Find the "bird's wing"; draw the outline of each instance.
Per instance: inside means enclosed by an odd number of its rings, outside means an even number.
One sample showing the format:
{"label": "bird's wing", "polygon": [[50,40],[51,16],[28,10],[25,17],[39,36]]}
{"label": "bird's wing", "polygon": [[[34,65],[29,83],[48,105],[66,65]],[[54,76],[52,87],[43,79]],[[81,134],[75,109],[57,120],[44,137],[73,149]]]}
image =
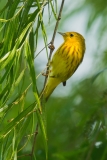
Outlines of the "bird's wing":
{"label": "bird's wing", "polygon": [[62,57],[58,54],[57,54],[53,57],[51,65],[52,67],[52,74],[54,74],[56,76],[60,76],[61,73],[65,71],[66,66],[66,62],[64,61],[63,57]]}
{"label": "bird's wing", "polygon": [[69,55],[66,54],[66,55],[55,54],[53,57],[51,64],[51,69],[50,76],[51,76],[61,79],[61,82],[63,82],[67,80],[69,78],[68,75],[72,66],[71,62],[73,58],[74,57],[70,57],[69,59]]}

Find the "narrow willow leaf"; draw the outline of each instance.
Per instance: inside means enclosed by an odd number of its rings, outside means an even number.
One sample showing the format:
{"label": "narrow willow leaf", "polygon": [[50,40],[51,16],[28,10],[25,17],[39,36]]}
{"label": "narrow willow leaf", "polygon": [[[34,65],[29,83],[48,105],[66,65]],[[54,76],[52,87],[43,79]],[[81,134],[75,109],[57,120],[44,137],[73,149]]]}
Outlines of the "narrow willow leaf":
{"label": "narrow willow leaf", "polygon": [[[18,23],[19,25],[18,18],[16,17],[11,20],[12,21],[7,22],[4,28],[4,31],[3,35],[4,39],[4,43],[3,48],[1,54],[2,56],[6,53],[10,51],[14,48],[15,44],[15,42],[14,37],[18,37],[16,35],[18,34],[16,33],[18,28]],[[7,36],[4,36],[5,35]]]}
{"label": "narrow willow leaf", "polygon": [[38,121],[40,125],[40,129],[41,129],[44,143],[45,147],[46,154],[46,158],[47,160],[48,151],[47,142],[47,138],[46,127],[44,121],[42,117],[42,115],[41,115],[39,110],[37,110],[36,114],[37,112],[37,115]]}
{"label": "narrow willow leaf", "polygon": [[46,31],[44,25],[43,21],[42,23],[41,21],[42,35],[43,33],[44,42],[46,50],[47,56],[48,58],[48,54],[47,41],[47,36]]}
{"label": "narrow willow leaf", "polygon": [[5,126],[4,126],[0,132],[0,139],[4,138],[10,133],[13,128],[17,125],[24,119],[25,119],[26,115],[27,117],[31,114],[33,114],[31,113],[37,109],[36,104],[35,102],[32,104],[18,115],[15,119]]}
{"label": "narrow willow leaf", "polygon": [[9,3],[8,5],[9,1],[8,1],[5,5],[0,11],[0,15],[3,14],[1,13],[5,11],[6,8],[7,10]]}
{"label": "narrow willow leaf", "polygon": [[27,22],[26,21],[27,24],[31,22],[34,22],[36,17],[37,17],[37,16],[39,12],[39,10],[37,8],[34,12],[29,15],[29,18]]}
{"label": "narrow willow leaf", "polygon": [[0,64],[1,63],[9,57],[10,52],[6,53],[0,60]]}
{"label": "narrow willow leaf", "polygon": [[51,6],[53,14],[55,19],[57,20],[56,12],[55,11],[51,0],[49,0],[49,2]]}
{"label": "narrow willow leaf", "polygon": [[18,4],[19,6],[20,0],[16,0],[14,1],[15,2],[11,1],[8,3],[9,7],[8,18],[9,18],[13,17],[15,12],[16,12],[17,8]]}
{"label": "narrow willow leaf", "polygon": [[5,107],[0,108],[0,115],[2,111],[3,113],[8,107],[8,105],[3,106]]}
{"label": "narrow willow leaf", "polygon": [[[8,84],[6,84],[4,88],[2,90],[0,94],[1,102],[2,102],[0,108],[1,107],[3,107],[3,103],[2,105],[3,101],[2,103],[3,100],[3,96],[4,98],[6,96],[7,98],[9,93],[8,88]],[[6,100],[7,102],[7,99]]]}
{"label": "narrow willow leaf", "polygon": [[0,68],[1,69],[6,68],[4,67],[10,63],[8,62],[12,62],[13,65],[13,61],[15,53],[18,48],[18,46],[21,45],[19,44],[23,42],[21,41],[25,39],[23,39],[27,32],[30,27],[31,27],[32,23],[29,23],[23,31],[19,37],[16,42],[16,44],[13,49],[10,53],[8,57],[9,58],[4,61],[3,62],[3,63]]}
{"label": "narrow willow leaf", "polygon": [[[2,91],[0,95],[2,99],[3,95],[5,97],[4,100],[5,100],[1,106],[2,108],[3,106],[9,98],[9,96],[10,98],[12,94],[15,89],[18,85],[22,79],[24,75],[25,71],[25,69],[23,69],[19,76],[16,80],[12,85],[10,90],[8,90],[8,83]],[[7,93],[5,92],[8,91]]]}
{"label": "narrow willow leaf", "polygon": [[[14,61],[13,60],[15,56],[16,50],[16,45],[10,53],[9,51],[9,55],[8,58],[7,58],[3,61],[2,61],[0,70],[4,69],[7,65],[8,65],[10,69]],[[10,65],[9,66],[9,64],[10,64]],[[9,69],[8,68],[8,70],[9,70]],[[7,70],[7,72],[8,72],[8,71]]]}
{"label": "narrow willow leaf", "polygon": [[[17,132],[16,131],[16,127],[14,127],[13,135],[12,144],[12,153],[11,158],[15,157],[16,150],[17,149],[16,146],[16,138]],[[13,159],[15,160],[16,158]]]}
{"label": "narrow willow leaf", "polygon": [[23,43],[25,41],[25,37],[28,31],[28,30],[32,28],[32,22],[28,24],[20,35],[18,39],[17,37],[16,43],[17,42],[16,44],[18,48],[19,44],[20,46],[22,42]]}
{"label": "narrow willow leaf", "polygon": [[26,39],[24,47],[25,51],[25,53],[28,63],[30,71],[30,72],[32,79],[32,80],[34,87],[33,89],[36,91],[37,91],[36,84],[36,77],[35,79],[36,75],[35,77],[34,63],[32,55],[29,44],[28,39]]}
{"label": "narrow willow leaf", "polygon": [[41,112],[41,105],[40,100],[38,96],[36,85],[36,79],[34,67],[34,60],[32,58],[30,47],[27,39],[26,41],[25,50],[27,59],[29,66],[30,73],[32,78],[33,86],[33,90],[35,97],[37,101],[37,108],[38,108],[36,112],[37,114],[38,121],[40,125],[41,130],[43,134],[43,138],[45,143],[46,155],[47,157],[47,142],[46,133],[46,129],[44,121],[40,112]]}
{"label": "narrow willow leaf", "polygon": [[16,147],[17,148],[20,142],[25,134],[25,131],[27,131],[27,129],[29,126],[29,125],[32,115],[30,115],[30,116],[25,118],[23,121],[23,122],[20,123],[18,127],[16,125],[16,129],[18,132],[16,136],[16,143],[15,141],[16,145],[15,143]]}
{"label": "narrow willow leaf", "polygon": [[[8,159],[10,159],[10,157],[12,154],[12,149],[11,136],[9,134],[8,137],[4,140],[3,138],[4,144],[3,150],[4,148],[3,153],[3,160]],[[5,148],[6,148],[6,149],[5,150]]]}
{"label": "narrow willow leaf", "polygon": [[55,9],[57,14],[57,8],[58,8],[57,4],[57,0],[55,0]]}
{"label": "narrow willow leaf", "polygon": [[[4,106],[4,104],[1,105],[1,108],[0,111],[1,113],[0,114],[3,115],[4,113],[3,110],[11,109],[14,105],[21,103],[25,99],[25,96],[26,96],[27,92],[31,85],[32,85],[32,83],[24,91],[23,93],[21,93],[10,103],[9,104]],[[4,100],[7,101],[8,98],[7,98],[9,94],[8,92],[6,93],[7,90],[7,87],[4,88],[3,92],[2,92],[2,94],[0,94],[1,100],[3,96],[4,96],[4,94],[6,94],[6,96],[5,96],[7,99]],[[3,116],[0,116],[3,117]],[[3,93],[5,93],[3,94]],[[6,113],[6,111],[5,112]],[[22,71],[23,72],[23,71]],[[4,102],[5,103],[5,102]],[[4,106],[4,107],[3,107]]]}
{"label": "narrow willow leaf", "polygon": [[7,22],[11,20],[1,19],[0,18],[0,22]]}
{"label": "narrow willow leaf", "polygon": [[36,38],[35,42],[36,40],[35,45],[37,49],[38,39],[38,35],[40,24],[39,18],[38,18],[36,30],[35,31]]}
{"label": "narrow willow leaf", "polygon": [[8,57],[9,58],[5,60],[4,63],[1,64],[1,69],[0,67],[1,70],[5,68],[6,66],[6,70],[3,76],[0,81],[0,83],[2,83],[6,77],[7,77],[14,62],[16,50],[15,46],[13,50],[12,51],[12,53],[11,51]]}
{"label": "narrow willow leaf", "polygon": [[17,87],[20,82],[22,79],[25,73],[25,70],[26,68],[22,70],[19,76],[15,82],[14,87]]}
{"label": "narrow willow leaf", "polygon": [[21,18],[19,30],[19,34],[21,32],[25,24],[27,23],[28,19],[28,14],[31,8],[33,1],[34,0],[28,0],[24,2],[24,9],[22,13]]}
{"label": "narrow willow leaf", "polygon": [[47,56],[48,58],[48,54],[47,43],[47,36],[44,24],[43,20],[42,11],[40,7],[39,1],[37,0],[37,4],[40,11],[39,16],[39,20],[41,25],[42,31],[42,33],[43,37],[46,50]]}
{"label": "narrow willow leaf", "polygon": [[0,159],[3,159],[3,143],[4,145],[3,141],[0,141],[1,145],[0,146]]}
{"label": "narrow willow leaf", "polygon": [[29,35],[29,41],[30,47],[32,58],[33,60],[34,58],[34,38],[33,27]]}
{"label": "narrow willow leaf", "polygon": [[25,52],[27,60],[29,66],[30,74],[32,79],[33,87],[33,91],[38,104],[39,109],[41,110],[40,100],[39,100],[37,88],[36,83],[36,78],[34,66],[34,59],[32,58],[32,54],[30,48],[28,40],[26,38],[25,47],[24,45],[25,49]]}

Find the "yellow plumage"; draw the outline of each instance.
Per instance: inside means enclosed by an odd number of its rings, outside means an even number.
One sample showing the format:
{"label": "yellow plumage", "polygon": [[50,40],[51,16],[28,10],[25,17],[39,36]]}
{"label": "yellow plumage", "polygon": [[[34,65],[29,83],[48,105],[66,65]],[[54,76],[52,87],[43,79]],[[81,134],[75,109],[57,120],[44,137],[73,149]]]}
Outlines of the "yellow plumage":
{"label": "yellow plumage", "polygon": [[66,80],[70,78],[76,70],[81,62],[82,62],[84,56],[85,50],[85,41],[82,35],[76,32],[69,32],[63,33],[59,32],[59,34],[61,34],[63,36],[64,40],[63,44],[59,47],[53,56],[53,57],[50,63],[50,69],[48,79],[44,92],[44,96],[45,100],[47,100],[55,88],[62,82],[64,86],[65,84],[66,86]]}

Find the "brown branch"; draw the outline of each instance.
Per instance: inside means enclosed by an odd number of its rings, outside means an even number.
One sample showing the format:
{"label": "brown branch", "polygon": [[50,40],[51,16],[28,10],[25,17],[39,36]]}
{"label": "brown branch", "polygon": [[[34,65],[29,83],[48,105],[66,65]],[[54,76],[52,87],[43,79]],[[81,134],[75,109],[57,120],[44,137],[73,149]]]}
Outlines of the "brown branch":
{"label": "brown branch", "polygon": [[[48,44],[50,44],[49,49],[50,47],[50,52],[48,60],[48,63],[51,59],[51,58],[54,48],[54,43],[55,37],[59,22],[61,18],[62,8],[63,10],[64,2],[66,0],[62,0],[62,1],[59,12],[57,21],[56,22],[55,28],[53,34],[51,42]],[[33,159],[33,155],[36,142],[36,138],[38,133],[38,125],[37,123],[36,128],[33,144],[31,154],[31,160]],[[44,89],[46,85],[47,79],[49,77],[46,76],[45,78],[43,90],[44,90]],[[48,72],[49,68],[48,66],[47,69],[46,74]]]}
{"label": "brown branch", "polygon": [[[52,39],[50,43],[50,47],[48,48],[50,48],[50,52],[48,60],[48,63],[51,59],[51,58],[54,48],[53,50],[54,46],[54,42],[56,34],[57,29],[59,24],[59,22],[61,18],[62,10],[64,5],[64,1],[66,0],[62,0],[62,1],[59,12],[58,18],[56,22],[55,28],[53,34]],[[49,77],[46,76],[45,78],[43,90],[44,90],[45,86],[46,86],[47,78]],[[48,66],[47,69],[46,74],[48,72],[49,68]]]}

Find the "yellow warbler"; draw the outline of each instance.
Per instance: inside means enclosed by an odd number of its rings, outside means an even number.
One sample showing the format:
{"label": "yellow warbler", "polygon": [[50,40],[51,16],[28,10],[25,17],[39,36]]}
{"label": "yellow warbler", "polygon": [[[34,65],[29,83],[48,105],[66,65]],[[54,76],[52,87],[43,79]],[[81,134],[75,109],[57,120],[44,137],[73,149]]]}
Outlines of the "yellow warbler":
{"label": "yellow warbler", "polygon": [[55,88],[62,82],[64,86],[66,85],[66,81],[71,77],[78,67],[82,61],[84,56],[85,50],[85,40],[82,35],[76,32],[67,32],[65,33],[57,32],[62,35],[64,40],[63,44],[59,47],[53,56],[53,57],[49,65],[50,65],[50,69],[46,86],[44,92],[44,97],[46,101],[47,101],[49,97]]}

